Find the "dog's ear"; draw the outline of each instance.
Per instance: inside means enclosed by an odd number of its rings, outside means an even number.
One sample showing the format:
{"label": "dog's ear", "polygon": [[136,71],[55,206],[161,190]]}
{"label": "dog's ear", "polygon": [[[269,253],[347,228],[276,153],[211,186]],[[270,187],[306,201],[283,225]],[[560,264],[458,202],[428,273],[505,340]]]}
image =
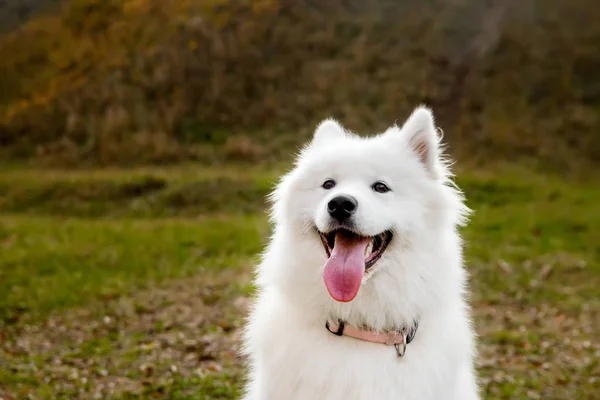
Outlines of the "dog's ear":
{"label": "dog's ear", "polygon": [[326,119],[320,123],[316,129],[312,140],[311,145],[317,145],[325,143],[329,141],[341,138],[345,136],[346,134],[342,126],[338,122],[333,119]]}
{"label": "dog's ear", "polygon": [[433,115],[430,109],[424,106],[419,106],[413,112],[402,127],[402,133],[405,137],[409,146],[417,155],[421,161],[434,176],[439,179],[441,173],[440,152],[440,138],[436,129]]}

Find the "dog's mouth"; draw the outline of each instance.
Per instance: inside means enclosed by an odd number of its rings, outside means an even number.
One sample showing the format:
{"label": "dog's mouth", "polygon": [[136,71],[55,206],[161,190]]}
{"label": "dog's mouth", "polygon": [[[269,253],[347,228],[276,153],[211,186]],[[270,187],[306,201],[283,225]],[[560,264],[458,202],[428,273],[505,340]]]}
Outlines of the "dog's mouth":
{"label": "dog's mouth", "polygon": [[351,231],[342,228],[326,233],[319,232],[324,248],[328,258],[330,257],[335,247],[336,239],[338,235],[342,238],[346,239],[351,242],[361,243],[365,240],[368,240],[364,253],[365,261],[365,273],[368,273],[373,266],[381,257],[391,241],[393,235],[391,231],[386,231],[374,236],[367,237],[359,235]]}
{"label": "dog's mouth", "polygon": [[324,268],[323,278],[330,294],[336,301],[349,302],[356,297],[364,276],[369,273],[385,251],[392,239],[392,232],[388,230],[374,236],[363,236],[346,229],[338,229],[327,233],[319,232],[328,260]]}

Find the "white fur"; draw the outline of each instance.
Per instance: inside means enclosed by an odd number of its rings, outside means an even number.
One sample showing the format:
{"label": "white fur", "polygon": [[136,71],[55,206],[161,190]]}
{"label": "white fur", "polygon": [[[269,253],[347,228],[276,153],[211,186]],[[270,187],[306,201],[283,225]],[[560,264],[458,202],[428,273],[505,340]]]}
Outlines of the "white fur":
{"label": "white fur", "polygon": [[[479,398],[474,369],[475,344],[466,297],[466,273],[463,267],[461,239],[456,227],[464,222],[467,212],[461,195],[450,180],[447,165],[440,157],[439,139],[431,112],[419,106],[402,128],[394,126],[376,137],[362,138],[345,131],[336,121],[328,120],[319,125],[312,142],[302,151],[293,170],[283,177],[272,197],[274,233],[257,271],[258,296],[246,328],[244,348],[249,360],[249,374],[245,400],[390,399],[415,400],[440,399],[471,400]],[[365,235],[374,235],[391,228],[395,237],[362,285],[356,298],[348,303],[335,302],[328,293],[322,275],[327,257],[315,227],[323,231],[329,222],[325,204],[336,194],[353,195],[358,202],[356,221],[359,230]],[[366,325],[378,330],[409,325],[414,319],[419,319],[419,328],[404,357],[398,358],[393,347],[333,335],[324,328],[326,318],[340,318],[355,326]],[[377,180],[385,181],[393,191],[378,194],[370,187]],[[329,177],[338,184],[328,191],[320,186]]]}

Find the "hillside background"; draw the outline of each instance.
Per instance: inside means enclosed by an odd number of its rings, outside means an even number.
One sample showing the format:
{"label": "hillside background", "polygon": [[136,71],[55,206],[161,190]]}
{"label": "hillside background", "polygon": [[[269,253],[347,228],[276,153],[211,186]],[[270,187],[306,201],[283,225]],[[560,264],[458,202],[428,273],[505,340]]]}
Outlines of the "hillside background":
{"label": "hillside background", "polygon": [[134,164],[188,160],[212,163],[229,159],[275,159],[304,141],[316,122],[332,114],[353,130],[372,132],[403,119],[418,102],[433,106],[455,156],[476,160],[528,158],[558,169],[600,160],[600,22],[600,11],[595,0],[470,1],[466,0],[331,0],[326,2],[303,0],[189,0],[168,2],[160,0],[107,0],[33,1],[3,0],[0,4],[0,21],[5,34],[0,37],[0,139],[2,158],[65,165]]}
{"label": "hillside background", "polygon": [[265,199],[319,121],[332,115],[354,132],[374,133],[404,120],[418,103],[432,107],[455,164],[456,181],[474,214],[461,232],[465,240],[465,262],[470,278],[470,299],[480,346],[477,367],[483,399],[598,399],[600,377],[600,7],[596,0],[0,0],[0,400],[43,399],[163,399],[232,400],[240,398],[246,373],[239,351],[241,331],[253,294],[253,269],[270,233]]}

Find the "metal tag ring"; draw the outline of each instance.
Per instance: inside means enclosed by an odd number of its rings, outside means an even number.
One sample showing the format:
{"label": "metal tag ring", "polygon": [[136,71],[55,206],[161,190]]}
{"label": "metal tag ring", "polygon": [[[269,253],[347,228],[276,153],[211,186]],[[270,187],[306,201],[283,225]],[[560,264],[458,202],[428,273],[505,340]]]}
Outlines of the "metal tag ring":
{"label": "metal tag ring", "polygon": [[407,337],[406,332],[404,329],[402,332],[402,336],[403,340],[402,343],[400,343],[394,344],[397,354],[398,357],[403,357],[405,354],[407,346]]}

